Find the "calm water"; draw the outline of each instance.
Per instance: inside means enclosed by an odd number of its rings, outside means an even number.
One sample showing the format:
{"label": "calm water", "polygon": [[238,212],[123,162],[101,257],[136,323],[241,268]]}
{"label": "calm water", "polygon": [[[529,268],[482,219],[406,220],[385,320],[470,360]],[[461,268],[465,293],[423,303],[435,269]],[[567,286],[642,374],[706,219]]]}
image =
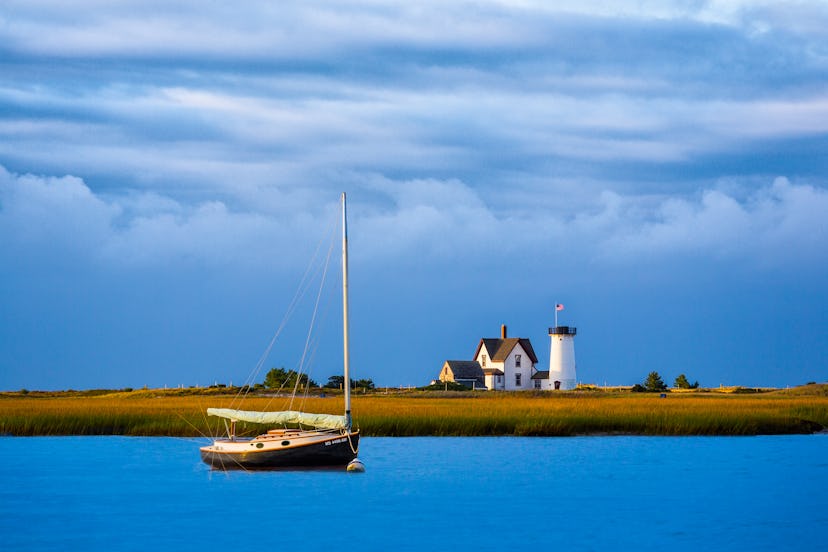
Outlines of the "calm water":
{"label": "calm water", "polygon": [[743,550],[810,550],[824,547],[828,522],[828,435],[731,438],[599,437],[551,438],[364,438],[360,455],[368,469],[363,475],[340,472],[212,472],[199,460],[196,440],[164,438],[88,437],[36,438],[0,438],[0,550],[185,550],[239,546],[277,550],[545,550]]}

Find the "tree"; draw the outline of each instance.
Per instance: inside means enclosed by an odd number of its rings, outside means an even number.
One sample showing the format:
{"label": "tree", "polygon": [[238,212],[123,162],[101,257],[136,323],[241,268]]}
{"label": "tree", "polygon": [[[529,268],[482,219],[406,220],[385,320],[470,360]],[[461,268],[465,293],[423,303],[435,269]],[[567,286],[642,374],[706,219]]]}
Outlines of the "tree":
{"label": "tree", "polygon": [[297,377],[299,378],[300,387],[310,386],[311,387],[318,387],[318,384],[312,380],[310,380],[306,374],[299,374],[294,370],[286,370],[283,368],[273,368],[265,375],[264,386],[270,389],[292,388],[296,385]]}
{"label": "tree", "polygon": [[375,385],[371,378],[366,379],[361,379],[353,381],[351,385],[353,389],[359,388],[363,388],[367,390],[375,389]]}
{"label": "tree", "polygon": [[343,388],[344,382],[344,377],[341,375],[333,375],[328,378],[328,382],[324,386],[325,388],[338,389]]}
{"label": "tree", "polygon": [[649,373],[644,383],[644,387],[647,391],[652,392],[659,392],[667,390],[667,386],[663,381],[660,375],[655,371]]}
{"label": "tree", "polygon": [[690,383],[684,374],[681,374],[675,379],[674,386],[681,389],[695,389],[699,387],[698,380],[692,384]]}

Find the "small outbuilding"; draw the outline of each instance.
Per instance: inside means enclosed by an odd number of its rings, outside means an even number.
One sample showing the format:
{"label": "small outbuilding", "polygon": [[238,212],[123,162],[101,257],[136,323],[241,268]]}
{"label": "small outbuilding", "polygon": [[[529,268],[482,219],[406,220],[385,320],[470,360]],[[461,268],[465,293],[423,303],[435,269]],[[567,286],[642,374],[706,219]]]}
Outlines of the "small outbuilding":
{"label": "small outbuilding", "polygon": [[533,383],[533,389],[538,390],[545,389],[544,384],[548,381],[549,375],[549,370],[545,371],[537,371],[533,374],[531,378]]}
{"label": "small outbuilding", "polygon": [[439,381],[444,382],[454,382],[462,384],[473,389],[486,389],[485,382],[484,373],[480,365],[477,361],[456,360],[446,360],[440,373]]}

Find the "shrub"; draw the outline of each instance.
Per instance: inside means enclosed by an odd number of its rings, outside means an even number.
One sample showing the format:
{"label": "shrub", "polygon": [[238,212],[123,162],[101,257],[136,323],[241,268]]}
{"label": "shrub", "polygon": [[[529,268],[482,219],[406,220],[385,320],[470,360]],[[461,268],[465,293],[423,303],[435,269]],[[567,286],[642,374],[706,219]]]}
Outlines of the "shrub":
{"label": "shrub", "polygon": [[438,382],[424,387],[418,388],[419,390],[428,391],[469,391],[472,389],[470,387],[456,382]]}
{"label": "shrub", "polygon": [[295,386],[297,378],[299,378],[299,386],[303,388],[306,387],[319,387],[315,381],[309,379],[306,374],[301,374],[293,370],[286,370],[283,368],[272,368],[266,375],[264,382],[264,386],[271,389],[291,388]]}
{"label": "shrub", "polygon": [[697,389],[699,386],[699,382],[697,381],[692,384],[691,385],[685,374],[681,374],[675,379],[674,386],[681,389]]}
{"label": "shrub", "polygon": [[644,388],[649,392],[661,392],[667,390],[667,386],[663,381],[660,375],[655,371],[651,371],[647,377],[644,383]]}

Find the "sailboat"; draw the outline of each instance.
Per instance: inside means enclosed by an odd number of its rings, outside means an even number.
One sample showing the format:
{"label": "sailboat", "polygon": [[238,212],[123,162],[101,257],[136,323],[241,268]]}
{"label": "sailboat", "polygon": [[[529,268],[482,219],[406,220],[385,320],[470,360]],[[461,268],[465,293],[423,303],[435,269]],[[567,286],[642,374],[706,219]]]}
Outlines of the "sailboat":
{"label": "sailboat", "polygon": [[[361,471],[362,467],[357,458],[360,431],[352,429],[349,363],[348,264],[346,196],[344,192],[341,197],[342,219],[342,260],[344,415],[317,414],[295,411],[262,412],[220,408],[208,408],[206,414],[226,419],[228,435],[200,448],[202,460],[214,468],[225,469],[251,469],[349,466],[349,470],[354,469]],[[237,438],[235,428],[238,421],[282,426],[252,438]]]}

